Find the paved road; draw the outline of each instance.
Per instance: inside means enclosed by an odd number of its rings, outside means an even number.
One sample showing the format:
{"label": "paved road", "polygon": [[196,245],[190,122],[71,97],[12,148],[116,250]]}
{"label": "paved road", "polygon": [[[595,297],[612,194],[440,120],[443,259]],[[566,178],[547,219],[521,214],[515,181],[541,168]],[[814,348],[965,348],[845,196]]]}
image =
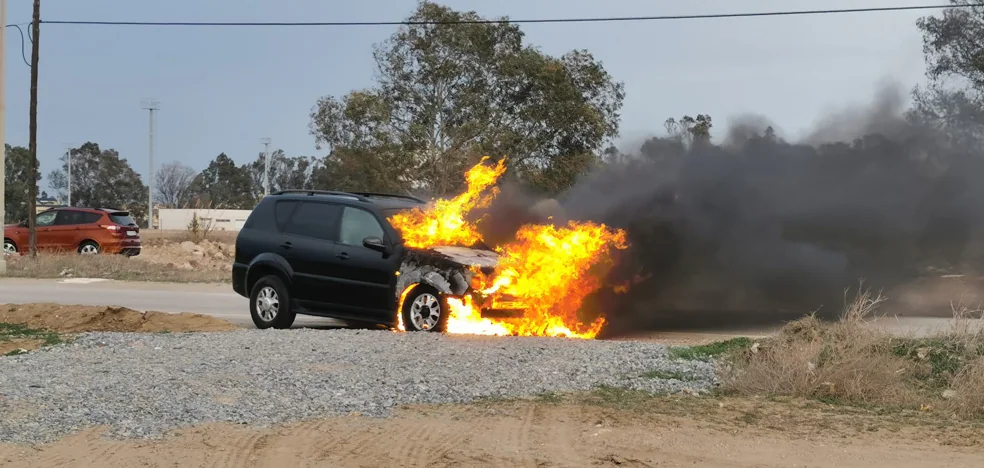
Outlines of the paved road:
{"label": "paved road", "polygon": [[[191,312],[209,315],[245,326],[252,326],[248,308],[248,300],[233,292],[230,285],[216,284],[186,284],[140,283],[105,281],[88,283],[84,280],[37,280],[2,278],[0,282],[0,303],[16,304],[46,302],[70,305],[105,306],[119,306],[141,311],[156,311],[174,313]],[[298,317],[297,326],[339,326],[340,322],[320,318]]]}
{"label": "paved road", "polygon": [[[24,303],[51,302],[68,305],[119,306],[141,311],[182,312],[194,312],[221,318],[240,325],[252,327],[246,299],[232,292],[230,285],[141,283],[106,281],[87,283],[83,280],[37,280],[2,278],[0,282],[0,303]],[[648,331],[620,336],[619,339],[636,339],[657,340],[663,342],[684,342],[713,340],[736,336],[763,336],[773,333],[779,324],[768,325],[736,326],[712,330],[696,328],[659,332]],[[922,335],[951,326],[951,320],[938,317],[907,317],[883,317],[874,324],[894,333]],[[295,327],[331,327],[344,326],[344,322],[310,317],[298,317]],[[975,325],[984,327],[984,321],[977,320]]]}

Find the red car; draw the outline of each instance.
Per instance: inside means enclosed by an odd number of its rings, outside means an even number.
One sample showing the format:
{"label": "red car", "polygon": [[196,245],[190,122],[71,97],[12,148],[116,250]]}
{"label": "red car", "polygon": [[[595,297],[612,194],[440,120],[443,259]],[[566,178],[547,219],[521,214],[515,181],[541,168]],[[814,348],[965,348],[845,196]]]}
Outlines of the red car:
{"label": "red car", "polygon": [[[141,251],[141,242],[138,227],[128,212],[110,209],[56,208],[38,214],[36,220],[37,247],[39,251],[50,252],[69,252],[74,251],[80,254],[91,254],[106,253],[133,256],[139,255]],[[26,221],[18,225],[5,226],[3,238],[3,255],[25,254],[29,252],[29,234]]]}

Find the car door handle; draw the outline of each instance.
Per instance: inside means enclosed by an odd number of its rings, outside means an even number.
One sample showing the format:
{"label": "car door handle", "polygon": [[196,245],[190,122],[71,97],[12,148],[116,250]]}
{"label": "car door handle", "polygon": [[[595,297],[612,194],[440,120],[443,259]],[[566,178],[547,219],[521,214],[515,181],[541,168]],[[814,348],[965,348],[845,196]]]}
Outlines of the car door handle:
{"label": "car door handle", "polygon": [[279,246],[282,247],[280,248],[287,250],[291,249],[292,247],[292,246],[291,242],[285,242]]}
{"label": "car door handle", "polygon": [[347,260],[349,258],[349,254],[346,252],[342,252],[335,256],[336,257],[343,260]]}

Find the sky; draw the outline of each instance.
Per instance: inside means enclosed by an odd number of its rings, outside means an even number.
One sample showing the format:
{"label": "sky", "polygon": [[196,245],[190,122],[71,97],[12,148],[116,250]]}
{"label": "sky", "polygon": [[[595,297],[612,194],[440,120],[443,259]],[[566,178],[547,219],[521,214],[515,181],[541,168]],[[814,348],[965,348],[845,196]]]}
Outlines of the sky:
{"label": "sky", "polygon": [[[155,115],[155,166],[176,160],[200,170],[222,151],[241,164],[258,157],[264,136],[272,139],[271,149],[282,149],[290,156],[322,156],[309,132],[309,113],[319,97],[373,86],[372,46],[394,34],[396,26],[346,27],[165,27],[42,25],[40,40],[38,138],[43,190],[48,190],[47,175],[67,148],[91,141],[118,150],[142,176],[148,172],[148,112],[142,109],[143,99],[156,98],[161,108]],[[523,24],[527,42],[554,56],[575,49],[588,49],[627,90],[622,114],[620,146],[631,147],[644,138],[661,132],[666,118],[703,113],[712,115],[719,136],[731,120],[750,113],[769,117],[787,139],[797,139],[824,116],[842,107],[870,102],[885,80],[897,82],[907,89],[925,80],[921,36],[914,22],[935,10],[810,16],[615,23]],[[400,21],[416,8],[417,0],[374,0],[355,2],[312,0],[42,0],[42,20],[187,21]],[[940,4],[946,0],[535,0],[443,0],[438,3],[490,17],[507,16],[516,19],[693,14]],[[6,47],[6,143],[27,146],[29,135],[30,68],[23,63],[18,30],[9,28]],[[31,0],[8,0],[8,24],[31,21]]]}

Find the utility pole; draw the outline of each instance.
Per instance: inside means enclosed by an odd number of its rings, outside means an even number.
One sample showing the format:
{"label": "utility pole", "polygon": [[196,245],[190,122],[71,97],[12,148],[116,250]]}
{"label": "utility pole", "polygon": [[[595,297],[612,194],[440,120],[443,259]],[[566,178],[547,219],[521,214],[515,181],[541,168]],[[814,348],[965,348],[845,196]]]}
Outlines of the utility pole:
{"label": "utility pole", "polygon": [[154,112],[159,109],[159,102],[155,100],[145,100],[143,108],[149,111],[149,171],[148,184],[149,188],[148,209],[148,221],[147,223],[148,229],[153,229],[153,221],[154,213],[153,206],[154,184]]}
{"label": "utility pole", "polygon": [[72,207],[72,155],[71,153],[72,149],[70,145],[66,145],[67,171],[67,206]]}
{"label": "utility pole", "polygon": [[[5,54],[6,48],[6,0],[0,0],[0,226],[5,225],[5,132],[5,64],[6,58]],[[6,263],[3,252],[0,250],[0,275],[6,275]]]}
{"label": "utility pole", "polygon": [[271,142],[271,139],[267,137],[261,138],[261,142],[265,145],[264,156],[264,195],[270,195],[269,171],[270,159],[269,146]]}
{"label": "utility pole", "polygon": [[38,163],[37,158],[37,137],[38,73],[39,51],[40,21],[40,0],[34,0],[33,19],[32,27],[33,33],[31,68],[30,124],[29,146],[30,158],[30,169],[28,177],[28,206],[29,248],[31,257],[35,258],[37,253],[36,218],[37,178]]}

